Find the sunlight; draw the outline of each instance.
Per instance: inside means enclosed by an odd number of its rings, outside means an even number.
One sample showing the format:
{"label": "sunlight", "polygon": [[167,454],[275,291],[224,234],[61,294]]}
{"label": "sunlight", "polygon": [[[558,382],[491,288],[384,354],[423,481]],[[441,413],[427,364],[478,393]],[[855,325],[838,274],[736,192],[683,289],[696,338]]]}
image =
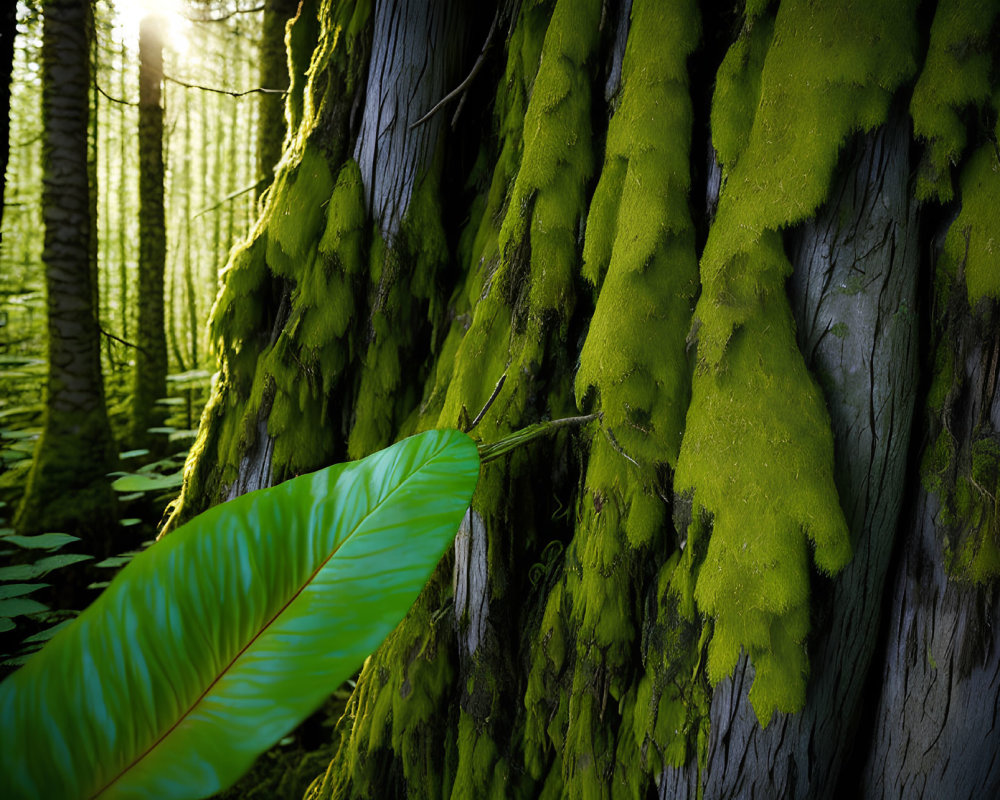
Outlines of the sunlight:
{"label": "sunlight", "polygon": [[118,34],[122,40],[129,42],[137,42],[140,21],[149,14],[157,13],[167,20],[167,30],[164,40],[165,45],[181,56],[187,55],[189,45],[188,34],[191,24],[184,14],[185,0],[114,0],[113,4],[118,24]]}

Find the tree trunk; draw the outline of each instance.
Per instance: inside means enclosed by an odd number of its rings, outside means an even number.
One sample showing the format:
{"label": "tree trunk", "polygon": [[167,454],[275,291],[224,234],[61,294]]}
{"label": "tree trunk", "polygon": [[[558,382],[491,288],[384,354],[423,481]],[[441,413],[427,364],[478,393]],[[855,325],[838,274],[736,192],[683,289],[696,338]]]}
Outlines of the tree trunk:
{"label": "tree trunk", "polygon": [[35,455],[26,490],[15,524],[21,534],[53,530],[89,533],[105,544],[115,527],[114,502],[107,475],[115,467],[115,450],[104,402],[91,239],[93,232],[88,157],[91,13],[89,3],[78,0],[52,0],[44,5],[43,50],[42,62],[44,147],[43,216],[45,231],[43,259],[45,266],[48,318],[48,370],[44,427]]}
{"label": "tree trunk", "polygon": [[[964,110],[995,107],[989,32],[995,14],[963,13],[964,3],[943,0],[931,27],[913,3],[783,1],[703,15],[695,2],[575,0],[501,5],[477,16],[455,3],[403,0],[358,5],[344,1],[304,5],[289,34],[291,64],[312,60],[309,81],[288,97],[292,133],[257,227],[230,261],[211,326],[221,368],[171,525],[220,500],[345,457],[357,458],[424,427],[469,427],[486,443],[535,421],[594,411],[600,420],[487,465],[454,547],[406,619],[366,663],[332,741],[330,764],[307,797],[832,797],[838,794],[981,797],[1000,790],[995,759],[1000,651],[989,631],[999,571],[996,306],[1000,285],[990,268],[1000,179],[985,120]],[[942,202],[963,208],[943,241],[930,236]],[[948,163],[964,164],[954,200]],[[921,469],[906,459],[934,439]],[[969,79],[950,95],[952,69]],[[927,392],[930,417],[915,412]]]}
{"label": "tree trunk", "polygon": [[286,131],[284,97],[279,92],[289,88],[288,64],[285,47],[285,31],[287,23],[295,14],[300,4],[295,0],[268,0],[264,4],[259,61],[259,85],[270,92],[261,95],[258,101],[257,166],[258,182],[254,193],[257,200],[272,181],[275,168],[282,154],[282,147]]}
{"label": "tree trunk", "polygon": [[[0,124],[0,181],[0,221],[3,217],[3,189],[6,183],[6,171],[9,155],[9,136],[10,88],[14,51],[14,38],[16,34],[16,4],[10,3],[0,13],[0,113],[2,113],[2,124]],[[0,244],[2,244],[2,231],[0,231]]]}
{"label": "tree trunk", "polygon": [[130,434],[133,445],[159,452],[165,447],[165,436],[148,431],[162,424],[165,414],[158,400],[166,396],[167,356],[164,305],[164,284],[166,241],[164,210],[163,111],[161,96],[163,77],[163,61],[162,57],[164,18],[149,14],[140,22],[139,147],[139,277],[136,301],[138,311],[136,352]]}

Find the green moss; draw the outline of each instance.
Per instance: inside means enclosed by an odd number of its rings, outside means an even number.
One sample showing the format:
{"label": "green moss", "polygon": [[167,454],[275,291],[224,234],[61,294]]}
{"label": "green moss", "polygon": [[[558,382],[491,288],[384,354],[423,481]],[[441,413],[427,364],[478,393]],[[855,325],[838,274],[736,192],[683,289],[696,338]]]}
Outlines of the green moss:
{"label": "green moss", "polygon": [[[693,580],[697,607],[714,620],[706,670],[713,684],[732,671],[742,650],[748,653],[757,673],[749,698],[763,725],[775,710],[793,712],[802,706],[806,679],[810,556],[824,573],[836,573],[850,557],[849,535],[833,481],[832,436],[824,404],[797,348],[783,281],[790,272],[779,230],[810,216],[827,195],[841,146],[852,133],[884,123],[893,90],[915,73],[915,4],[843,1],[827,3],[787,2],[780,4],[770,35],[763,18],[753,20],[729,57],[716,93],[713,121],[720,124],[724,181],[717,214],[701,260],[702,294],[695,311],[699,358],[674,488],[694,495],[689,539],[698,532],[704,515],[713,521],[705,558]],[[756,74],[762,53],[758,90]]]}
{"label": "green moss", "polygon": [[774,25],[773,17],[750,18],[748,8],[748,19],[736,42],[729,48],[717,73],[711,112],[712,141],[718,161],[728,169],[732,168],[747,145],[760,98],[761,80],[765,56],[771,43]]}
{"label": "green moss", "polygon": [[966,144],[966,127],[960,115],[968,106],[981,107],[989,102],[991,90],[991,57],[989,32],[1000,8],[998,0],[942,0],[937,5],[931,30],[927,56],[913,92],[910,107],[915,135],[927,143],[917,176],[915,192],[919,200],[935,198],[948,203],[953,197],[950,168],[961,156]]}
{"label": "green moss", "polygon": [[291,24],[286,30],[286,41],[289,57],[289,72],[290,82],[286,103],[286,116],[288,131],[296,131],[303,118],[306,81],[304,77],[308,68],[310,58],[320,32],[320,23],[318,15],[320,0],[303,0]]}
{"label": "green moss", "polygon": [[986,297],[1000,300],[1000,271],[996,267],[1000,252],[1000,227],[996,212],[996,199],[1000,194],[1000,165],[994,145],[990,142],[979,148],[970,158],[962,172],[961,181],[961,209],[957,218],[952,222],[945,240],[942,269],[964,274],[970,306],[975,309],[980,300]]}
{"label": "green moss", "polygon": [[314,146],[306,145],[298,163],[289,163],[289,155],[285,156],[276,176],[273,189],[263,213],[266,221],[267,242],[266,257],[268,265],[274,274],[289,277],[301,275],[304,262],[310,249],[314,248],[325,220],[324,205],[330,198],[333,181],[325,156]]}
{"label": "green moss", "polygon": [[[528,282],[531,306],[537,312],[555,310],[567,316],[572,302],[569,290],[577,258],[576,242],[578,226],[584,209],[584,189],[593,167],[590,140],[590,78],[584,66],[597,44],[601,5],[595,0],[559,0],[545,35],[541,61],[524,118],[524,150],[498,239],[502,262],[496,278],[505,292],[512,297],[522,293],[521,281]],[[530,280],[520,269],[525,237],[530,235]]]}
{"label": "green moss", "polygon": [[819,392],[807,373],[797,348],[787,301],[775,292],[775,297],[731,339],[723,372],[705,372],[696,379],[675,484],[677,491],[694,490],[694,505],[708,510],[714,517],[706,558],[698,574],[695,595],[699,608],[716,620],[709,652],[708,675],[714,684],[733,669],[742,648],[750,655],[758,674],[750,698],[763,724],[774,710],[797,711],[804,696],[805,652],[803,644],[808,627],[809,553],[806,537],[812,542],[814,562],[829,575],[841,569],[850,557],[849,535],[833,481],[833,449],[828,417]]}
{"label": "green moss", "polygon": [[[721,195],[717,217],[702,260],[702,283],[707,287],[724,278],[725,265],[738,254],[747,252],[763,231],[780,229],[810,216],[826,196],[841,145],[851,133],[875,127],[885,120],[892,91],[915,72],[916,40],[914,2],[864,2],[857,0],[825,3],[787,2],[780,5],[760,77],[760,100],[751,107],[752,87],[735,88],[729,79],[719,90],[748,98],[742,105],[755,109],[745,148],[725,175],[725,190]],[[745,60],[749,74],[763,44],[737,42],[732,68],[734,75]],[[723,151],[739,151],[744,128],[727,113],[723,139]],[[725,93],[717,98],[717,120],[724,107]]]}
{"label": "green moss", "polygon": [[624,56],[620,105],[609,123],[605,169],[595,191],[587,226],[584,273],[596,281],[607,270],[581,356],[575,387],[579,403],[592,386],[598,390],[604,422],[627,453],[644,464],[675,464],[690,390],[686,343],[697,279],[693,227],[687,205],[690,186],[689,161],[692,110],[687,88],[686,59],[698,42],[698,17],[693,4],[674,4],[666,15],[659,5],[636,2],[632,11],[632,22]]}

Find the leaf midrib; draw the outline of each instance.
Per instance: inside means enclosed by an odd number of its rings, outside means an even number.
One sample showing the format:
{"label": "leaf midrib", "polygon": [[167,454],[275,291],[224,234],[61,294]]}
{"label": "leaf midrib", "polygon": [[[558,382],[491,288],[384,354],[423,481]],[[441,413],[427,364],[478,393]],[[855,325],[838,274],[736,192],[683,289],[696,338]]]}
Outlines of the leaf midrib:
{"label": "leaf midrib", "polygon": [[91,800],[99,797],[159,746],[196,708],[208,695],[214,687],[233,667],[236,663],[285,611],[312,582],[318,574],[336,555],[344,544],[350,541],[364,523],[372,516],[398,491],[440,454],[440,448],[380,500],[353,528],[318,566],[278,610],[248,641],[193,702],[159,737],[122,769],[107,783],[91,796]]}

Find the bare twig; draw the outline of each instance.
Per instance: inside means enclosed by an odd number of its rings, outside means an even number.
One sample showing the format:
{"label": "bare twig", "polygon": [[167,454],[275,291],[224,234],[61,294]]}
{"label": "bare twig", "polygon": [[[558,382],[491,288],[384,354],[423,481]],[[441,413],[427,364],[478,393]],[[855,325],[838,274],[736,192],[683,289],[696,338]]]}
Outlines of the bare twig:
{"label": "bare twig", "polygon": [[254,190],[264,182],[263,178],[251,185],[235,191],[223,198],[213,205],[202,209],[192,215],[192,219],[217,209],[226,203],[242,195]]}
{"label": "bare twig", "polygon": [[478,423],[480,422],[499,394],[506,379],[506,373],[503,373],[498,381],[490,397],[487,401],[484,406],[470,424],[465,432],[468,433],[475,428]]}
{"label": "bare twig", "polygon": [[118,104],[135,107],[138,107],[139,103],[117,98],[107,93],[98,83],[94,82],[94,86],[98,93],[110,101]]}
{"label": "bare twig", "polygon": [[247,95],[259,93],[270,94],[278,94],[283,95],[287,93],[287,90],[266,88],[261,87],[240,91],[234,91],[204,86],[187,82],[173,77],[164,73],[162,77],[165,80],[185,88],[194,89],[236,97],[242,97]]}
{"label": "bare twig", "polygon": [[639,467],[641,466],[635,459],[628,455],[620,445],[609,428],[603,428],[605,434],[613,448],[623,457],[636,466]]}
{"label": "bare twig", "polygon": [[261,12],[266,8],[263,4],[250,8],[244,9],[238,8],[229,12],[216,17],[202,17],[184,16],[188,21],[196,23],[212,23],[225,21],[238,14],[249,14]]}
{"label": "bare twig", "polygon": [[[500,13],[498,8],[481,52],[471,70],[464,80],[455,88],[434,105],[428,112],[409,126],[409,130],[413,130],[430,119],[450,101],[464,92],[474,79],[485,62],[485,58],[493,39]],[[455,121],[453,118],[453,126]]]}
{"label": "bare twig", "polygon": [[141,352],[146,352],[143,347],[123,339],[107,331],[103,327],[98,326],[99,331],[102,335],[119,343],[129,348],[135,349]]}

